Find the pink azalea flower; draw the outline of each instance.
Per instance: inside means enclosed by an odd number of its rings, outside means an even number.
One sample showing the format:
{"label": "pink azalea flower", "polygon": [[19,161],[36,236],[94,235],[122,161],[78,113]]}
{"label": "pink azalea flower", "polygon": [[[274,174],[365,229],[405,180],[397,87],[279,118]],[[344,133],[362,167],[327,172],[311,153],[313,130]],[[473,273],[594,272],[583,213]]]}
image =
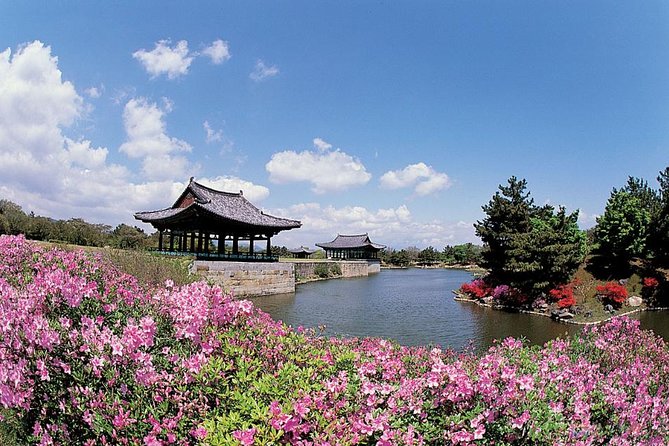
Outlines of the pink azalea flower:
{"label": "pink azalea flower", "polygon": [[244,446],[250,446],[254,444],[254,438],[256,431],[255,427],[251,429],[243,430],[237,430],[233,431],[234,438],[238,440]]}

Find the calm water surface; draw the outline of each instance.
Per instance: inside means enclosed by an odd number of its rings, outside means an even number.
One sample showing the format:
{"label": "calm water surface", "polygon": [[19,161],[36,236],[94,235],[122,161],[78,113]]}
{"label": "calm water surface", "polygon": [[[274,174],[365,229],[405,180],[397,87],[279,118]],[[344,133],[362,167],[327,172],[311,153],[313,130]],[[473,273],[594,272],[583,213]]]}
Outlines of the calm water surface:
{"label": "calm water surface", "polygon": [[[298,285],[296,293],[255,298],[253,303],[276,318],[292,326],[317,327],[325,325],[325,334],[364,337],[369,336],[393,339],[404,345],[424,345],[435,344],[460,350],[471,345],[479,351],[491,345],[493,340],[510,336],[527,338],[531,343],[542,344],[555,337],[573,334],[581,330],[578,326],[556,323],[545,317],[493,310],[469,303],[454,301],[452,291],[465,282],[472,280],[471,273],[462,270],[424,269],[407,269],[383,270],[379,273],[366,278],[337,279]],[[669,312],[647,312],[637,316],[645,328],[650,328],[669,339]]]}

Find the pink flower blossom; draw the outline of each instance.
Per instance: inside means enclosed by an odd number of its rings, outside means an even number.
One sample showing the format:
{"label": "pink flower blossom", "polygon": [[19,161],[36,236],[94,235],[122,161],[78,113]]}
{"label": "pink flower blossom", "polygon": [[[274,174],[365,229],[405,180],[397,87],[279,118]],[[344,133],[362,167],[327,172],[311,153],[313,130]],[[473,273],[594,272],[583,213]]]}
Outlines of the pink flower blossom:
{"label": "pink flower blossom", "polygon": [[250,429],[242,430],[237,430],[233,431],[234,438],[238,440],[244,446],[250,446],[254,444],[254,438],[256,431],[255,427]]}

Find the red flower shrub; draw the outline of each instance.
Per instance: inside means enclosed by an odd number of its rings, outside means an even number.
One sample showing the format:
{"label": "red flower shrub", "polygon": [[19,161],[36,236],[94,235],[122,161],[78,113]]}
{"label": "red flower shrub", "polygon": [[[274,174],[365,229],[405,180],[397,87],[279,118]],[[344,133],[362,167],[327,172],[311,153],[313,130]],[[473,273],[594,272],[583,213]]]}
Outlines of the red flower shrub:
{"label": "red flower shrub", "polygon": [[612,303],[610,304],[620,305],[624,303],[628,296],[627,289],[622,285],[616,282],[609,282],[605,284],[597,286],[597,290],[598,294],[602,296],[605,302]]}
{"label": "red flower shrub", "polygon": [[490,295],[491,290],[482,279],[477,279],[469,283],[462,284],[460,288],[463,293],[467,294],[472,297],[479,298],[479,299],[485,297],[486,295]]}
{"label": "red flower shrub", "polygon": [[659,282],[656,278],[652,277],[647,277],[643,279],[643,286],[644,288],[653,289],[657,288],[659,284]]}
{"label": "red flower shrub", "polygon": [[555,300],[559,308],[568,308],[576,304],[574,296],[573,284],[571,283],[566,285],[562,285],[554,289],[549,291],[549,293],[554,302]]}

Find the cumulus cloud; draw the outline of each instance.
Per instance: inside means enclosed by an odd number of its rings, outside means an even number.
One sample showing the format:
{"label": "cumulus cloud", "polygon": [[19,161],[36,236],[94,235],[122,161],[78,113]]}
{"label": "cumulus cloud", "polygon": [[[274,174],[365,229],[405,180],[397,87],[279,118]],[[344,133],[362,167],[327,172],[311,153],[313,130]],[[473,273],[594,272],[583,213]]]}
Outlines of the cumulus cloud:
{"label": "cumulus cloud", "polygon": [[174,79],[180,76],[187,74],[190,66],[193,60],[193,56],[188,49],[188,43],[185,39],[180,41],[173,47],[168,46],[172,43],[168,40],[160,40],[151,51],[141,49],[133,53],[133,57],[138,60],[152,77],[157,77],[164,74],[170,79]]}
{"label": "cumulus cloud", "polygon": [[245,198],[252,202],[259,202],[268,197],[270,192],[268,188],[261,185],[257,185],[253,183],[234,176],[220,176],[212,178],[201,178],[197,179],[197,182],[211,188],[228,192],[237,193],[242,190]]}
{"label": "cumulus cloud", "polygon": [[440,249],[447,245],[469,242],[481,243],[476,237],[471,223],[461,222],[446,222],[436,221],[424,222],[416,221],[406,205],[390,208],[371,210],[361,206],[346,206],[342,207],[324,206],[314,202],[297,204],[286,208],[271,210],[274,215],[301,220],[302,224],[299,233],[295,231],[286,231],[279,234],[274,243],[294,247],[305,245],[312,246],[316,243],[330,241],[338,234],[355,234],[368,233],[374,242],[397,248],[412,246],[426,247],[431,245]]}
{"label": "cumulus cloud", "polygon": [[406,166],[404,169],[385,172],[380,179],[380,184],[382,188],[389,189],[398,189],[402,188],[413,187],[416,194],[422,196],[430,194],[446,188],[450,187],[451,182],[447,174],[438,172],[423,162]]}
{"label": "cumulus cloud", "polygon": [[[140,182],[133,181],[134,175],[126,166],[108,162],[108,148],[98,147],[85,138],[73,138],[64,133],[78,120],[84,118],[86,105],[71,82],[63,81],[57,58],[51,54],[51,48],[38,41],[21,46],[13,55],[10,49],[0,52],[0,197],[11,200],[23,206],[25,210],[56,218],[82,217],[92,222],[140,224],[131,216],[137,211],[158,209],[171,205],[186,185],[182,176],[179,181],[154,179],[143,176]],[[170,164],[161,166],[163,171],[169,171],[181,161],[174,155],[190,148],[185,142],[167,136],[163,119],[170,103],[165,103],[160,107],[143,99],[135,99],[127,103],[124,118],[129,137],[126,148],[127,154],[142,158],[157,157]],[[211,180],[214,186],[221,184],[234,191],[242,189],[249,198],[262,199],[270,192],[266,188],[237,178],[216,177]],[[166,143],[168,149],[161,149],[151,142],[155,137]]]}
{"label": "cumulus cloud", "polygon": [[261,60],[257,60],[257,61],[253,71],[248,75],[253,81],[259,82],[275,76],[279,73],[279,69],[276,65],[268,66]]}
{"label": "cumulus cloud", "polygon": [[326,151],[332,148],[332,145],[320,138],[315,138],[313,141],[314,146],[321,152]]}
{"label": "cumulus cloud", "polygon": [[228,42],[218,39],[209,46],[205,48],[202,52],[202,54],[210,58],[212,62],[217,65],[223,63],[231,58]]}
{"label": "cumulus cloud", "polygon": [[357,159],[339,149],[331,150],[331,146],[318,138],[314,141],[317,151],[306,150],[299,153],[291,150],[282,151],[274,154],[265,166],[270,175],[270,181],[277,183],[299,182],[303,181],[312,183],[312,191],[319,194],[331,191],[340,191],[355,186],[365,185],[372,177],[366,170],[364,165]]}
{"label": "cumulus cloud", "polygon": [[179,178],[187,176],[191,166],[185,157],[176,154],[182,152],[189,152],[193,149],[187,142],[168,135],[164,120],[165,114],[171,110],[172,106],[170,101],[165,100],[162,107],[143,98],[132,98],[125,106],[123,114],[124,127],[127,135],[127,141],[120,146],[119,150],[132,158],[142,158],[143,172],[150,180],[166,180]]}

